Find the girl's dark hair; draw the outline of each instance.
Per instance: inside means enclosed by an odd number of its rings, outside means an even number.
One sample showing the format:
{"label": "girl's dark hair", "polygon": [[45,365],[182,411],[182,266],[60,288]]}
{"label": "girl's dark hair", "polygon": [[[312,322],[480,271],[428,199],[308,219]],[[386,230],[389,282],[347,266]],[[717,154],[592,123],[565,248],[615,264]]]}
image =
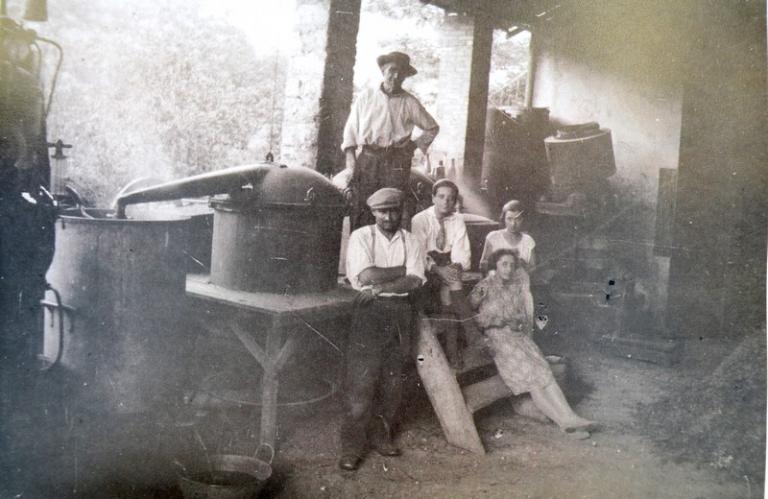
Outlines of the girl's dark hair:
{"label": "girl's dark hair", "polygon": [[519,256],[517,251],[509,248],[503,248],[494,251],[490,256],[488,262],[488,270],[496,270],[496,266],[499,259],[506,255],[513,256],[516,266],[519,262]]}

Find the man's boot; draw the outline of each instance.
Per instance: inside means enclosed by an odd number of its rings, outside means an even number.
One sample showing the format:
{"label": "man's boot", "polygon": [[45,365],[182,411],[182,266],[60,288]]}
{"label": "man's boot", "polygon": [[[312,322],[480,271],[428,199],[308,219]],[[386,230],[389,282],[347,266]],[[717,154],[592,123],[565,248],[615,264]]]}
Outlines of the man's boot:
{"label": "man's boot", "polygon": [[380,455],[389,457],[402,455],[402,451],[393,442],[390,424],[383,415],[377,415],[374,419],[373,432],[372,430],[371,441],[374,448]]}

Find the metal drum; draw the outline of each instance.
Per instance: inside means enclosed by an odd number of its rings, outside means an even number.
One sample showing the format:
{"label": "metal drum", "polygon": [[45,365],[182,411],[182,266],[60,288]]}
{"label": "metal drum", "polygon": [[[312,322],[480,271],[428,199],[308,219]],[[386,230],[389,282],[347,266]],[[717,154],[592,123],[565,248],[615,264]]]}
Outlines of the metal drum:
{"label": "metal drum", "polygon": [[80,216],[62,216],[56,223],[56,247],[53,262],[46,277],[58,294],[50,291],[46,294],[44,356],[59,369],[63,369],[83,407],[101,409],[114,413],[141,413],[178,397],[183,379],[183,348],[189,342],[182,322],[185,291],[185,220],[118,220],[106,217],[104,211],[90,211],[91,218]]}
{"label": "metal drum", "polygon": [[211,282],[222,287],[246,291],[297,292],[318,291],[332,288],[337,284],[342,225],[345,208],[344,199],[328,179],[311,169],[274,166],[269,168],[259,183],[244,191],[215,198],[210,203],[215,208],[211,260]]}
{"label": "metal drum", "polygon": [[556,136],[545,138],[546,152],[550,167],[553,201],[562,201],[569,193],[578,192],[588,196],[599,194],[606,189],[604,180],[616,172],[615,161],[610,129],[600,129],[598,123],[587,123],[585,124],[560,127]]}

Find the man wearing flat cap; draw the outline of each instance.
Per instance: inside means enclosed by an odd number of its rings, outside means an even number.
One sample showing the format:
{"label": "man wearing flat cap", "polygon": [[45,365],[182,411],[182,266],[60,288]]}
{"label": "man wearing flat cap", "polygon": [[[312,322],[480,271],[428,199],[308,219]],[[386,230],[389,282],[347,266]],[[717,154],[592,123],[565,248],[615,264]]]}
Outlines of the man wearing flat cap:
{"label": "man wearing flat cap", "polygon": [[341,447],[340,468],[351,471],[357,469],[364,455],[369,441],[373,448],[386,457],[400,455],[400,450],[393,444],[391,431],[396,419],[402,391],[401,370],[411,347],[412,311],[409,294],[425,283],[424,266],[424,250],[414,236],[400,226],[404,196],[403,191],[393,188],[381,188],[366,199],[376,223],[356,229],[350,236],[347,254],[346,274],[353,288],[360,292],[355,305],[346,355],[345,398],[346,406],[341,431]]}
{"label": "man wearing flat cap", "polygon": [[[377,87],[364,90],[357,98],[353,105],[344,130],[342,148],[345,152],[347,172],[352,172],[347,191],[351,196],[352,209],[350,220],[352,230],[373,223],[374,219],[365,204],[368,197],[382,187],[394,187],[408,194],[411,163],[414,151],[417,147],[425,153],[439,131],[438,124],[422,105],[417,98],[401,87],[405,78],[416,74],[417,70],[411,65],[409,56],[401,52],[392,52],[378,57],[377,61],[383,76],[383,82]],[[414,209],[414,203],[410,196],[405,196],[403,224],[408,228]],[[414,127],[421,129],[422,133],[416,140],[412,140],[411,135]]]}

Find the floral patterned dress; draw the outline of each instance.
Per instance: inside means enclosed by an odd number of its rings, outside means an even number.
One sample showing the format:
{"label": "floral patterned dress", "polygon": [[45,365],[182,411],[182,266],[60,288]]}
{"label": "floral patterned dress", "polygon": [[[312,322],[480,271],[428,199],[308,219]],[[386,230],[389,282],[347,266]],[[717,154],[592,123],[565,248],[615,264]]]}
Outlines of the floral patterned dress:
{"label": "floral patterned dress", "polygon": [[489,276],[478,283],[470,294],[470,302],[478,312],[475,318],[478,324],[492,343],[494,361],[501,377],[515,395],[528,392],[535,388],[543,388],[555,381],[548,363],[538,347],[533,341],[526,327],[531,321],[525,295],[527,291],[527,273],[522,269],[518,269],[510,283],[504,283],[498,275]]}
{"label": "floral patterned dress", "polygon": [[[519,242],[514,245],[509,241],[506,228],[488,233],[484,244],[483,251],[480,261],[480,268],[485,270],[487,266],[491,254],[497,250],[506,248],[516,251],[519,258],[523,260],[526,264],[530,263],[533,252],[536,245],[534,240],[528,233],[523,232]],[[523,296],[527,310],[529,320],[526,324],[525,332],[533,331],[534,323],[534,302],[530,287],[530,279],[527,272],[523,272],[524,276],[521,276],[525,290]],[[491,269],[488,274],[496,273]]]}

